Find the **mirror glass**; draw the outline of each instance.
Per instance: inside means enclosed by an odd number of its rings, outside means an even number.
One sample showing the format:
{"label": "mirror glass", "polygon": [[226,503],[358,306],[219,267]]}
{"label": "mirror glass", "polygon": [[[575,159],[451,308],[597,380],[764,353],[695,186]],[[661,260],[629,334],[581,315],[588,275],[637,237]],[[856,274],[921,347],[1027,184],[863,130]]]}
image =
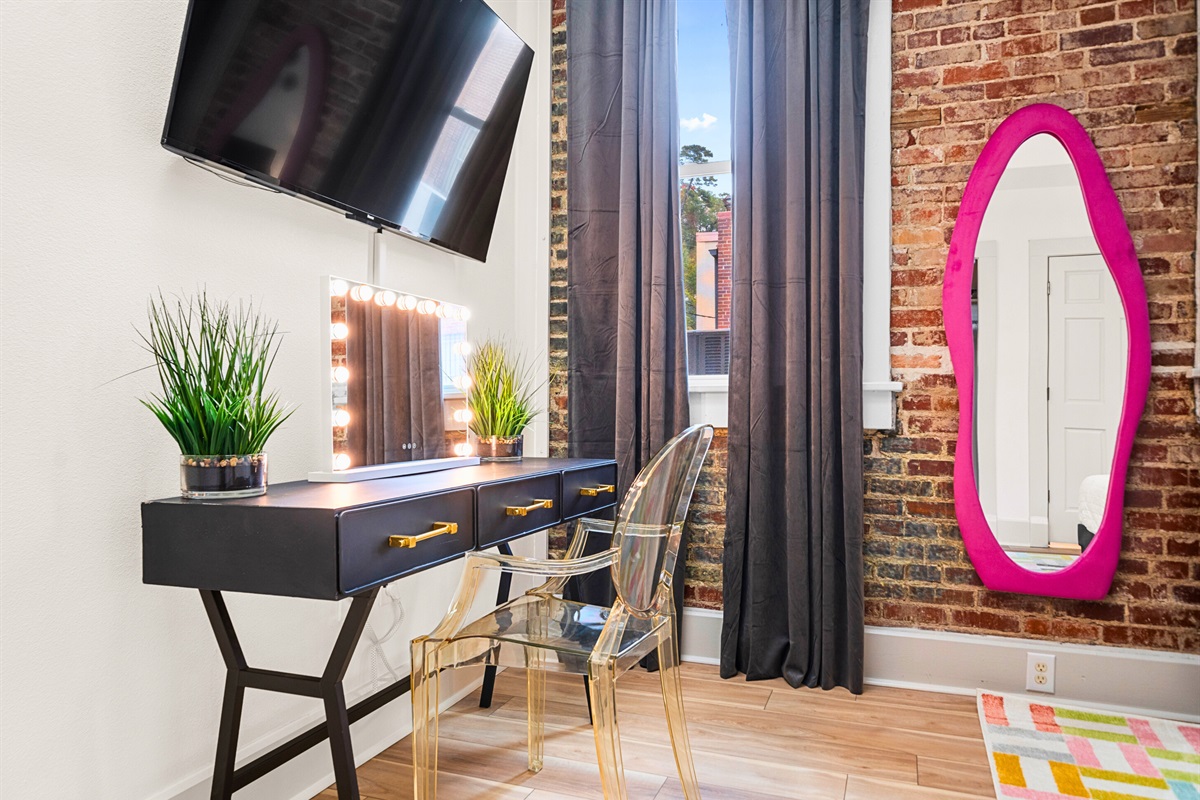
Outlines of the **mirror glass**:
{"label": "mirror glass", "polygon": [[330,278],[330,322],[332,402],[332,466],[335,471],[366,466],[461,456],[466,443],[465,397],[462,393],[467,349],[466,322],[470,315],[465,307],[386,288],[338,278]]}
{"label": "mirror glass", "polygon": [[1036,572],[1055,572],[1073,563],[1088,546],[1103,518],[1126,380],[1127,334],[1123,307],[1115,283],[1093,237],[1077,175],[1064,146],[1050,134],[1039,134],[1025,141],[1010,160],[987,207],[975,251],[972,308],[976,369],[974,448],[977,489],[991,532],[1017,565]]}

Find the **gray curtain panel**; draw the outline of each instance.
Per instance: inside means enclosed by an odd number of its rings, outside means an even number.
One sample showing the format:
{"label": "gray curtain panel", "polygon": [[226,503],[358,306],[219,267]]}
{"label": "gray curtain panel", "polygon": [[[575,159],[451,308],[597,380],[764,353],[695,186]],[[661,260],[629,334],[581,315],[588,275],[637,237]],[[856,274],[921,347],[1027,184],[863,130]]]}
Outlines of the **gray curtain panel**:
{"label": "gray curtain panel", "polygon": [[[642,466],[669,440],[689,424],[678,180],[678,118],[676,88],[676,6],[674,0],[567,0],[568,105],[568,345],[569,453],[581,457],[616,457],[622,495]],[[579,590],[588,602],[612,602],[611,582],[605,573]],[[675,582],[677,608],[681,608],[685,559],[680,557]]]}
{"label": "gray curtain panel", "polygon": [[744,672],[749,680],[784,676],[791,686],[845,687],[861,693],[863,671],[862,460],[862,201],[867,0],[727,0],[732,69],[733,265],[728,475],[721,672],[726,678]]}
{"label": "gray curtain panel", "polygon": [[350,372],[347,407],[353,423],[347,428],[347,449],[353,466],[361,466],[444,457],[446,448],[440,358],[440,321],[436,316],[395,309],[383,309],[375,303],[349,300],[347,304],[347,367]]}

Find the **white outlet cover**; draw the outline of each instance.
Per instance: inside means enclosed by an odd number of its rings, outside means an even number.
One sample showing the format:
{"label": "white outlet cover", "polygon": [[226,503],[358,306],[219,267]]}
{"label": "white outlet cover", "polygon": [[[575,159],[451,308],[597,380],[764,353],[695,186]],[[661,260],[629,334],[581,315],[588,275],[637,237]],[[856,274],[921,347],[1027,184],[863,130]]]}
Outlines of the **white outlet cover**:
{"label": "white outlet cover", "polygon": [[1027,656],[1026,685],[1026,691],[1053,694],[1055,691],[1055,656],[1029,652]]}

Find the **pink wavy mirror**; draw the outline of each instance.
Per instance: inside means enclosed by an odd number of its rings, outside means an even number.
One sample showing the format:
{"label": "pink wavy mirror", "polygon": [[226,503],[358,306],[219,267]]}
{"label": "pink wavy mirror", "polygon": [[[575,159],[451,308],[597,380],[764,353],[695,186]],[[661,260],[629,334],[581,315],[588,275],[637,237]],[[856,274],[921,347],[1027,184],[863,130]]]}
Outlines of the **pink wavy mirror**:
{"label": "pink wavy mirror", "polygon": [[1132,239],[1098,153],[1080,123],[1061,107],[1038,103],[1015,112],[1000,125],[985,146],[969,178],[952,237],[943,286],[944,323],[959,396],[959,427],[954,474],[956,514],[968,554],[983,583],[992,590],[1081,599],[1099,599],[1108,593],[1119,561],[1128,460],[1149,387],[1150,339],[1145,290]]}

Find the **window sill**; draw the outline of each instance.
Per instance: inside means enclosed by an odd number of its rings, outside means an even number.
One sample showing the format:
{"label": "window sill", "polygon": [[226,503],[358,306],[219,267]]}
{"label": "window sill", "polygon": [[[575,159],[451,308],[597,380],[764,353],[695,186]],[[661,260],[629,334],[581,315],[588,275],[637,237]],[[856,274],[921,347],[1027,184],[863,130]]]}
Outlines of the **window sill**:
{"label": "window sill", "polygon": [[895,395],[899,393],[903,387],[903,383],[896,381],[884,381],[878,382],[864,381],[863,386],[863,430],[893,430],[896,425],[895,414],[896,410]]}
{"label": "window sill", "polygon": [[[709,424],[719,428],[728,428],[728,375],[691,375],[689,379],[689,396],[691,411],[691,424]],[[863,430],[890,430],[895,428],[895,396],[902,388],[902,383],[895,381],[863,382]]]}

